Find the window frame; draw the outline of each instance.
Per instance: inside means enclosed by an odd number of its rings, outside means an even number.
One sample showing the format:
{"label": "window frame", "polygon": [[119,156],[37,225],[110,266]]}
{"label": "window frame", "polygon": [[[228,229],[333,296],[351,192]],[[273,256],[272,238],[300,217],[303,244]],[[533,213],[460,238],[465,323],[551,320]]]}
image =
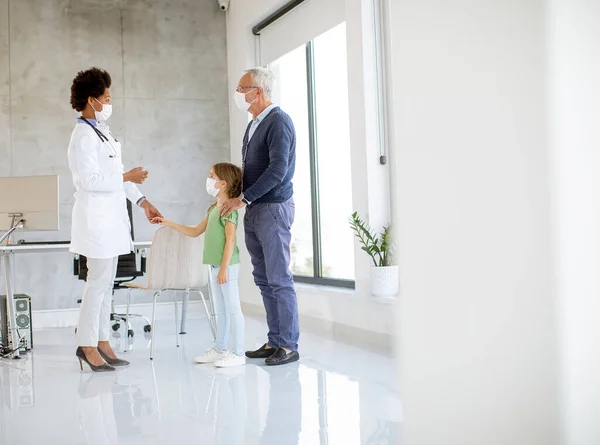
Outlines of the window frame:
{"label": "window frame", "polygon": [[313,276],[308,276],[294,275],[294,281],[301,283],[350,289],[356,289],[356,284],[355,280],[328,278],[323,276],[321,222],[319,185],[318,144],[317,111],[316,82],[315,79],[314,40],[305,43],[306,54],[308,113],[309,137],[310,178],[311,186],[311,208],[313,255]]}

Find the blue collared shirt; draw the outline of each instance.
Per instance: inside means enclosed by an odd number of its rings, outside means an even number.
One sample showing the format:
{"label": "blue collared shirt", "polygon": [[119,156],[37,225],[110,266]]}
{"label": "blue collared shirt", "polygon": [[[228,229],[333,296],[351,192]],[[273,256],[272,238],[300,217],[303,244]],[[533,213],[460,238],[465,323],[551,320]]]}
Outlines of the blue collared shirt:
{"label": "blue collared shirt", "polygon": [[257,128],[260,124],[269,114],[276,106],[275,104],[271,104],[259,115],[258,115],[256,119],[254,119],[250,128],[248,136],[248,141],[250,141]]}
{"label": "blue collared shirt", "polygon": [[[87,121],[93,125],[95,127],[99,126],[98,125],[97,121],[94,119],[87,119]],[[81,118],[76,118],[77,122],[81,123],[85,123],[85,121]]]}

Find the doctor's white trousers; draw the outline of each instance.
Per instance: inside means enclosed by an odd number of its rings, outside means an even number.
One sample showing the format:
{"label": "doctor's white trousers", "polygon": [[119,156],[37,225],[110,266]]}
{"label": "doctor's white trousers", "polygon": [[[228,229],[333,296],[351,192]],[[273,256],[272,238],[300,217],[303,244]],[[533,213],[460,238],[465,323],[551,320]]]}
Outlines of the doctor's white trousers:
{"label": "doctor's white trousers", "polygon": [[87,258],[88,274],[79,315],[79,319],[76,337],[77,346],[97,346],[99,341],[108,341],[110,333],[110,319],[113,283],[116,276],[118,257],[106,259],[97,259]]}

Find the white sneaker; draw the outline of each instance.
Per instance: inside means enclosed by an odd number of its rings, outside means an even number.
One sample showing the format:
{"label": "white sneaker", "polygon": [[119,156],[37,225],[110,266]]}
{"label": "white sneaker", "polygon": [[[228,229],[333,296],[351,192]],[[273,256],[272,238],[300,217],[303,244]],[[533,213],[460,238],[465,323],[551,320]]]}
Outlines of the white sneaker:
{"label": "white sneaker", "polygon": [[208,348],[210,349],[205,350],[205,354],[194,359],[195,363],[204,364],[209,363],[213,363],[225,357],[229,354],[227,350],[224,350],[220,352],[212,348]]}
{"label": "white sneaker", "polygon": [[244,366],[246,363],[245,357],[237,355],[231,352],[219,360],[214,362],[214,366],[221,368],[231,367]]}

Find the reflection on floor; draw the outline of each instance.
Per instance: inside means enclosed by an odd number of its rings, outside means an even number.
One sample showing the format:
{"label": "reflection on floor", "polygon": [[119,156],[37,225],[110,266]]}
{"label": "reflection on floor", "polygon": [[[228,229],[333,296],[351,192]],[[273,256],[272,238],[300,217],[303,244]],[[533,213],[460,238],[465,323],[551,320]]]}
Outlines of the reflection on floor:
{"label": "reflection on floor", "polygon": [[[246,367],[218,370],[211,365],[194,365],[191,360],[210,344],[210,332],[204,319],[189,320],[188,334],[181,337],[181,348],[176,348],[173,325],[166,321],[157,324],[154,362],[149,360],[149,340],[136,325],[136,337],[127,345],[123,338],[114,337],[112,347],[129,350],[123,356],[132,362],[131,367],[107,374],[93,374],[87,369],[82,373],[76,360],[73,329],[44,330],[35,332],[35,349],[20,360],[0,360],[0,445],[67,445],[74,444],[107,445],[203,444],[208,445],[349,445],[358,444],[379,445],[400,443],[401,409],[399,397],[394,386],[396,378],[391,358],[308,334],[301,337],[301,362],[282,367],[266,367],[262,361],[250,361]],[[264,326],[262,321],[247,318],[247,347],[259,346],[263,342]]]}

